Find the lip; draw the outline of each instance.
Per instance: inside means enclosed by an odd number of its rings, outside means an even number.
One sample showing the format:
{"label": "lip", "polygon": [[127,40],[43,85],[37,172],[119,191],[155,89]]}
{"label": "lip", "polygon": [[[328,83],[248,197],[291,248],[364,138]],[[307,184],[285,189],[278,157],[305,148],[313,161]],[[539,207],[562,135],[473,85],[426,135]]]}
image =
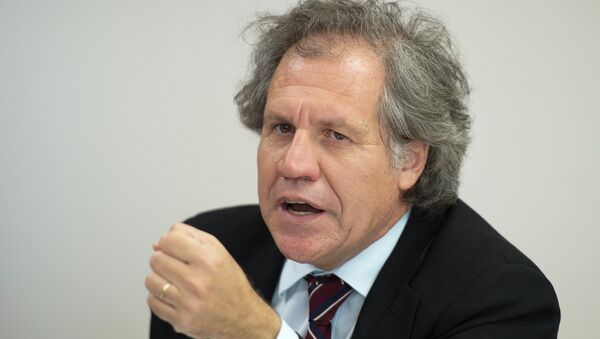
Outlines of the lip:
{"label": "lip", "polygon": [[[281,214],[283,218],[289,222],[296,223],[303,223],[311,221],[319,218],[325,216],[328,212],[322,205],[304,197],[300,195],[294,194],[283,194],[276,200],[277,204],[277,208]],[[320,213],[302,215],[297,215],[290,212],[284,207],[286,201],[300,202],[309,204],[313,207],[317,209],[324,211]]]}
{"label": "lip", "polygon": [[307,223],[311,223],[318,219],[325,217],[328,214],[326,210],[320,213],[301,215],[294,214],[289,211],[285,208],[283,204],[279,204],[278,209],[282,221],[287,224],[301,226],[299,225],[303,225],[308,226]]}
{"label": "lip", "polygon": [[320,204],[299,195],[293,194],[282,194],[276,201],[279,206],[283,205],[286,201],[296,202],[300,202],[308,204],[317,209],[322,210],[326,213],[326,209],[320,205]]}

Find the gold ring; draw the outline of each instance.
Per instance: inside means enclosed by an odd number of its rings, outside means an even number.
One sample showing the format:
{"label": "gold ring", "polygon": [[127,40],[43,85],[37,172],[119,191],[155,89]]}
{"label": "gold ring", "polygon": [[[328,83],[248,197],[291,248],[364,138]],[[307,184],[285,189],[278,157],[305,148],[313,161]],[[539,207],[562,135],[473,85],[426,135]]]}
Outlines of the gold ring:
{"label": "gold ring", "polygon": [[162,288],[160,295],[159,294],[159,299],[164,302],[165,301],[164,298],[167,291],[172,285],[171,283],[166,283]]}

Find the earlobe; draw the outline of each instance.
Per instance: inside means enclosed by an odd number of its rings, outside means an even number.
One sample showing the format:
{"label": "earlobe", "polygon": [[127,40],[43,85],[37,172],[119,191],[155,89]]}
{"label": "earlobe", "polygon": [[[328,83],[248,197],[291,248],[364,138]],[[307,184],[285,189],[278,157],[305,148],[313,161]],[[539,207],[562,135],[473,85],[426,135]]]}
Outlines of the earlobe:
{"label": "earlobe", "polygon": [[407,147],[406,154],[404,159],[398,170],[398,189],[403,192],[408,190],[414,186],[421,175],[427,162],[429,147],[429,145],[425,143],[417,141],[412,141]]}

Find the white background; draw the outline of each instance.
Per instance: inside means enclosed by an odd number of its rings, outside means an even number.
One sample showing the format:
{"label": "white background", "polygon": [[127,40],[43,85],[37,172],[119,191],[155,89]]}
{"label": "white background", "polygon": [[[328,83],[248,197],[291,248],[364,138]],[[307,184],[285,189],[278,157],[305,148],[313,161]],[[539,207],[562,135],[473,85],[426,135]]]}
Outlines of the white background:
{"label": "white background", "polygon": [[[48,1],[0,1],[0,338],[147,338],[149,315],[143,283],[152,244],[172,223],[209,208],[257,201],[255,158],[257,138],[239,125],[232,97],[246,71],[248,47],[237,34],[257,11],[286,9],[291,1],[220,1],[164,0]],[[598,245],[600,137],[594,132],[599,128],[600,68],[600,3],[596,1],[508,1],[430,0],[419,3],[442,16],[459,44],[473,88],[470,107],[474,118],[474,140],[464,167],[461,196],[539,265],[556,287],[563,313],[560,338],[600,338],[597,315],[600,307],[600,253]]]}

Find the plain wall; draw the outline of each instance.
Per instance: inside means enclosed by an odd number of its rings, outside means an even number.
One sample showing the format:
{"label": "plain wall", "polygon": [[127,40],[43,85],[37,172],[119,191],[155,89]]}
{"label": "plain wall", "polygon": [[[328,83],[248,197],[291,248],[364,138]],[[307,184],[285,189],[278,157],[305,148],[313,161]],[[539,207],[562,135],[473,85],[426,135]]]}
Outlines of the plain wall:
{"label": "plain wall", "polygon": [[[66,1],[0,0],[0,338],[147,338],[149,314],[144,285],[152,243],[172,224],[205,209],[257,201],[255,158],[258,137],[240,127],[232,98],[245,73],[249,48],[238,33],[257,11],[286,9],[292,1],[236,1],[146,0]],[[424,0],[419,3],[441,16],[458,42],[472,86],[471,111],[474,118],[473,142],[464,166],[461,196],[542,268],[556,288],[563,311],[560,338],[600,338],[596,316],[600,305],[600,255],[598,247],[600,137],[595,132],[599,126],[600,3],[596,1],[514,1]]]}

